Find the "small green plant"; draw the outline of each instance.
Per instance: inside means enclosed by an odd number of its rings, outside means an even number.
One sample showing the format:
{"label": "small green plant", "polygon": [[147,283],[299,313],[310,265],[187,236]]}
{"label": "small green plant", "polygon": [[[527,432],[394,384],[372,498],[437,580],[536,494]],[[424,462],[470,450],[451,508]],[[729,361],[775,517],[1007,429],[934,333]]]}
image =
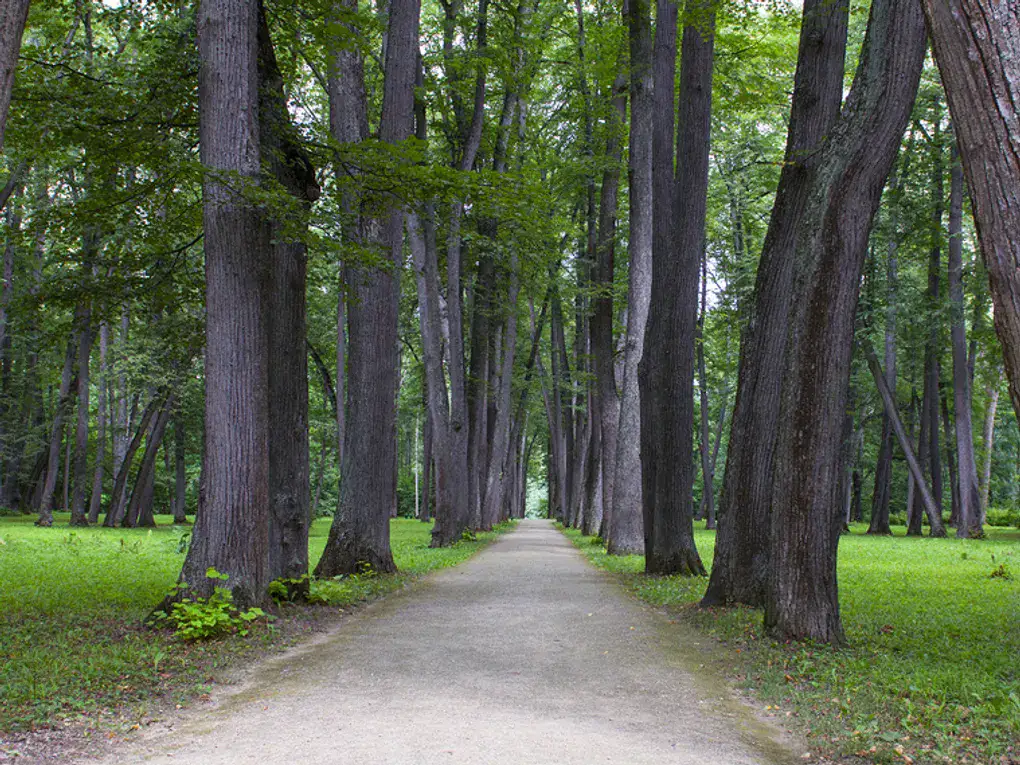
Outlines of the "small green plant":
{"label": "small green plant", "polygon": [[279,578],[271,582],[268,589],[269,595],[276,604],[291,603],[306,597],[309,589],[309,574],[294,578]]}
{"label": "small green plant", "polygon": [[1009,581],[1013,579],[1012,573],[1008,566],[1004,563],[1003,563],[993,570],[989,576],[989,578]]}
{"label": "small green plant", "polygon": [[[175,634],[183,640],[191,642],[211,639],[234,633],[244,636],[249,635],[249,625],[256,620],[265,617],[271,620],[261,608],[241,610],[235,606],[232,593],[227,587],[217,585],[210,597],[184,598],[172,605],[169,612],[158,615],[156,620],[167,622],[174,630]],[[226,582],[230,576],[219,572],[214,568],[208,568],[206,577]],[[171,595],[189,589],[187,584],[183,583],[172,588]]]}

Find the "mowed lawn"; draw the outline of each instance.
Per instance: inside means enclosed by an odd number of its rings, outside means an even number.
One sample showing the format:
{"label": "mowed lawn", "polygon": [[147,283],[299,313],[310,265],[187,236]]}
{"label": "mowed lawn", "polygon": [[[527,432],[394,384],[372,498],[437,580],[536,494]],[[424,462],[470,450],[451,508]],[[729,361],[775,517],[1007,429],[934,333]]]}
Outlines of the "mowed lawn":
{"label": "mowed lawn", "polygon": [[[850,647],[839,652],[823,646],[777,644],[763,636],[760,612],[745,608],[701,610],[695,605],[705,590],[706,578],[644,577],[642,556],[616,558],[606,555],[598,542],[567,532],[597,566],[621,574],[639,597],[672,610],[723,641],[740,684],[754,693],[766,713],[778,717],[797,715],[812,727],[812,746],[829,755],[857,754],[872,762],[961,763],[1020,763],[1020,530],[988,529],[988,540],[906,538],[904,528],[894,528],[895,537],[868,537],[862,524],[841,539],[838,569],[842,615]],[[706,566],[710,566],[716,537],[699,523],[695,539]]]}
{"label": "mowed lawn", "polygon": [[[206,643],[185,644],[167,631],[145,628],[142,622],[177,580],[190,527],[174,527],[170,516],[157,516],[157,529],[69,529],[66,514],[57,514],[54,527],[47,529],[33,527],[34,517],[0,517],[0,732],[48,725],[70,717],[95,717],[98,726],[111,714],[128,725],[164,703],[186,703],[227,667],[311,628],[308,623],[344,607],[400,587],[411,578],[463,561],[495,537],[493,532],[444,550],[429,549],[431,524],[397,518],[391,522],[392,549],[401,574],[390,576],[364,576],[318,585],[329,601],[329,606],[280,608],[277,623],[257,625],[248,638],[231,637]],[[313,566],[322,554],[329,528],[329,518],[317,520],[311,529],[310,549]]]}

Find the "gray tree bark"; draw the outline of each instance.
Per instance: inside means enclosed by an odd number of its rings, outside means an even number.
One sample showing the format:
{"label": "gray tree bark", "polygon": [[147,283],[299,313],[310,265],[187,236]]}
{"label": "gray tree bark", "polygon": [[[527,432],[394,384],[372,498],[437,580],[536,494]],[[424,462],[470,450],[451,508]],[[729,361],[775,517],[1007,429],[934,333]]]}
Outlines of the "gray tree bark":
{"label": "gray tree bark", "polygon": [[108,376],[109,372],[107,361],[109,345],[109,325],[105,320],[100,322],[99,335],[99,358],[100,374],[98,390],[96,454],[89,505],[88,519],[91,524],[97,523],[101,509],[105,468],[108,397],[107,392],[109,384]]}
{"label": "gray tree bark", "polygon": [[202,492],[191,544],[180,576],[197,596],[209,596],[220,581],[205,576],[210,567],[229,577],[226,583],[240,607],[266,602],[269,592],[269,440],[267,282],[271,251],[268,230],[257,207],[231,187],[224,176],[235,174],[251,184],[259,184],[261,155],[259,146],[258,5],[254,0],[202,0],[197,21],[200,62],[199,90],[201,159],[208,171],[203,184],[206,275],[205,437]]}
{"label": "gray tree bark", "polygon": [[6,123],[12,96],[15,75],[22,39],[31,0],[3,0],[0,4],[0,151],[3,147]]}
{"label": "gray tree bark", "polygon": [[78,308],[77,317],[79,327],[78,358],[77,362],[78,380],[78,400],[74,450],[72,499],[70,506],[70,526],[88,526],[89,520],[86,504],[88,476],[88,451],[90,412],[90,360],[94,336],[91,324],[91,309],[86,302]]}
{"label": "gray tree bark", "polygon": [[68,343],[63,366],[52,427],[50,436],[44,483],[38,508],[39,516],[35,525],[45,527],[52,526],[53,520],[52,509],[59,469],[61,437],[63,432],[64,418],[69,406],[74,361],[77,344],[75,335]]}

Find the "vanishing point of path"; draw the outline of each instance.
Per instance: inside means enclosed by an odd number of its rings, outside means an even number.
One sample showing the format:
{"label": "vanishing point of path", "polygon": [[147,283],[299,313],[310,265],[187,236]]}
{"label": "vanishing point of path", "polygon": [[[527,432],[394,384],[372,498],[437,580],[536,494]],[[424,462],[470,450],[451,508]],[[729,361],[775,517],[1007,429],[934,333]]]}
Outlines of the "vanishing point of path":
{"label": "vanishing point of path", "polygon": [[595,570],[548,521],[523,521],[515,532],[503,537],[469,561],[360,611],[329,635],[263,664],[237,692],[226,692],[218,703],[189,715],[171,732],[150,732],[106,762],[205,765],[587,765],[610,762],[622,765],[779,765],[799,759],[778,741],[780,732],[761,724],[718,680],[691,673],[700,649],[675,650],[675,640],[698,640],[631,598],[606,576]]}

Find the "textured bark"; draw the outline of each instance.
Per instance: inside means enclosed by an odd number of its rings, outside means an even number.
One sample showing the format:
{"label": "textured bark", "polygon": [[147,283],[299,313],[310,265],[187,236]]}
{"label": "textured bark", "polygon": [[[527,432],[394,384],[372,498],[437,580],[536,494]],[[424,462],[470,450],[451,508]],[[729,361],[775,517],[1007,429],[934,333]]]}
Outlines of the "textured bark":
{"label": "textured bark", "polygon": [[839,114],[842,94],[848,18],[848,5],[821,0],[805,0],[785,158],[758,269],[749,320],[741,340],[737,388],[719,508],[719,529],[711,578],[703,605],[741,603],[753,606],[764,606],[768,570],[774,457],[793,283],[794,252],[797,236],[831,128]]}
{"label": "textured bark", "polygon": [[4,0],[0,5],[0,151],[3,147],[6,123],[12,96],[15,74],[22,38],[28,15],[30,0]]}
{"label": "textured bark", "polygon": [[106,436],[108,397],[107,393],[109,369],[107,363],[107,358],[109,346],[109,325],[104,321],[100,323],[99,334],[99,358],[100,374],[98,390],[96,455],[91,490],[88,517],[89,523],[97,523],[101,509],[104,477],[104,465],[106,453]]}
{"label": "textured bark", "polygon": [[693,486],[695,469],[692,442],[694,427],[693,391],[699,272],[705,238],[712,90],[715,15],[709,3],[687,5],[682,45],[677,137],[678,157],[674,198],[675,222],[672,252],[653,249],[651,301],[644,343],[647,351],[639,364],[642,490],[646,572],[656,574],[706,574],[693,540]]}
{"label": "textured bark", "polygon": [[152,419],[160,411],[165,399],[164,395],[157,395],[152,397],[142,414],[137,430],[128,445],[119,469],[116,474],[110,501],[103,524],[104,527],[115,527],[120,523],[125,514],[129,497],[127,491],[132,463],[136,453],[149,430]]}
{"label": "textured bark", "polygon": [[981,500],[973,442],[970,381],[964,314],[963,269],[962,263],[963,171],[959,162],[954,160],[951,173],[948,260],[949,293],[951,306],[951,326],[953,369],[953,388],[957,463],[959,467],[960,518],[957,527],[957,537],[982,536]]}
{"label": "textured bark", "polygon": [[875,0],[872,8],[855,80],[840,118],[825,149],[796,252],[794,302],[792,306],[775,460],[769,582],[765,611],[765,628],[780,639],[806,639],[839,644],[845,640],[840,617],[836,573],[836,555],[842,519],[836,513],[841,429],[846,410],[857,302],[871,224],[913,108],[925,53],[923,16],[913,0]]}
{"label": "textured bark", "polygon": [[197,596],[209,596],[220,581],[206,577],[210,567],[227,576],[235,602],[242,606],[266,602],[269,582],[269,460],[267,282],[271,252],[268,229],[259,210],[222,181],[220,173],[236,174],[256,185],[260,176],[258,52],[258,4],[250,0],[203,0],[197,22],[200,61],[199,91],[201,160],[210,171],[203,184],[203,211],[206,275],[205,429],[202,488],[191,544],[180,576]]}
{"label": "textured bark", "polygon": [[269,579],[300,580],[301,584],[289,584],[292,596],[305,593],[307,585],[303,580],[309,569],[308,547],[310,487],[306,305],[306,245],[292,228],[319,195],[314,169],[289,116],[282,75],[277,63],[264,10],[260,2],[259,45],[260,102],[259,107],[260,150],[272,176],[293,199],[297,211],[281,210],[271,220],[272,255],[269,278],[273,288],[268,292],[267,312],[269,340],[269,429],[273,435],[269,443],[269,490],[270,494]]}
{"label": "textured bark", "polygon": [[[466,390],[469,423],[467,476],[468,484],[468,505],[472,528],[485,527],[482,505],[487,478],[488,451],[490,447],[488,436],[488,413],[490,388],[488,382],[490,370],[492,343],[495,283],[496,279],[495,265],[491,253],[483,252],[480,257],[473,292],[472,316],[470,330],[470,356]],[[480,227],[490,236],[494,233],[491,221],[480,222]]]}
{"label": "textured bark", "polygon": [[69,509],[71,514],[70,526],[87,526],[89,522],[86,505],[88,474],[88,442],[90,414],[90,359],[94,336],[91,325],[91,309],[86,303],[78,308],[77,319],[79,325],[77,369],[78,377],[78,400],[74,447],[72,496]]}
{"label": "textured bark", "polygon": [[[597,398],[598,462],[598,469],[601,492],[592,486],[589,493],[589,527],[594,531],[602,530],[604,538],[610,536],[608,530],[612,523],[612,508],[615,480],[615,463],[620,404],[615,376],[613,330],[613,289],[615,262],[618,197],[627,98],[626,57],[621,53],[620,70],[614,82],[614,95],[607,122],[606,168],[603,174],[600,201],[598,234],[592,278],[594,293],[590,323],[592,362],[595,375],[594,393]],[[627,7],[633,2],[644,2],[647,9],[647,0],[627,0]],[[601,513],[594,513],[596,495]],[[629,16],[629,6],[624,15]]]}
{"label": "textured bark", "polygon": [[[389,518],[396,491],[396,395],[398,375],[397,337],[404,214],[395,199],[383,199],[382,204],[389,213],[368,225],[369,238],[383,250],[387,266],[374,268],[347,266],[347,283],[350,290],[348,379],[350,396],[340,502],[324,552],[314,573],[320,577],[357,573],[368,567],[380,573],[395,571],[389,540]],[[391,0],[389,12],[380,139],[388,143],[399,143],[412,135],[420,5],[418,0]]]}
{"label": "textured bark", "polygon": [[1017,254],[1020,250],[1020,5],[1002,0],[922,0],[936,61],[940,70],[970,192],[976,227],[994,304],[995,325],[1003,350],[1013,408],[1020,413],[1020,273],[1017,268]]}
{"label": "textured bark", "polygon": [[74,362],[77,347],[76,338],[72,338],[69,342],[66,351],[49,443],[44,482],[38,507],[40,513],[35,525],[47,527],[52,526],[53,520],[52,512],[53,500],[55,494],[59,469],[61,437],[63,432],[64,418],[69,406]]}

